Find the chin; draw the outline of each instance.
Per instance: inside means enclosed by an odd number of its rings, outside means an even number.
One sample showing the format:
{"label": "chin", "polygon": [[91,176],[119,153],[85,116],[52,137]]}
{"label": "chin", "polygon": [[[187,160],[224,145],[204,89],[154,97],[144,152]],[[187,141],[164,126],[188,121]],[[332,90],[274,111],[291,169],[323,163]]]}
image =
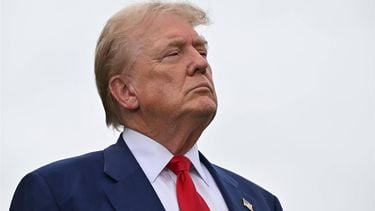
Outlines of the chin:
{"label": "chin", "polygon": [[194,116],[199,117],[204,117],[212,119],[215,115],[217,110],[217,102],[214,100],[211,99],[207,100],[202,100],[193,107],[191,112]]}

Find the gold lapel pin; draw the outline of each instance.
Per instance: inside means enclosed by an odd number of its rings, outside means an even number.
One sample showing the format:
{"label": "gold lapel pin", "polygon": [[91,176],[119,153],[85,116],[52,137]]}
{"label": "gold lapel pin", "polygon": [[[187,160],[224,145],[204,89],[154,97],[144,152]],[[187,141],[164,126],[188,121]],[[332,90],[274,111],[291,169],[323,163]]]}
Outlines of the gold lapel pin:
{"label": "gold lapel pin", "polygon": [[242,198],[243,206],[247,208],[248,210],[253,211],[254,211],[253,208],[252,204],[249,202],[244,198]]}

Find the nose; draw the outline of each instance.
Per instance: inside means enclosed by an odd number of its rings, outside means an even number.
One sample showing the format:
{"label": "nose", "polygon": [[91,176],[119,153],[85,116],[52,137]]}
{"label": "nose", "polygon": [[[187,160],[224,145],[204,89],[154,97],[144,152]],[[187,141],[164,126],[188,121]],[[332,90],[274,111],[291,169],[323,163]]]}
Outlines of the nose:
{"label": "nose", "polygon": [[195,49],[191,52],[191,58],[190,62],[188,66],[188,73],[189,75],[193,75],[197,73],[205,74],[209,65],[207,59],[202,55]]}

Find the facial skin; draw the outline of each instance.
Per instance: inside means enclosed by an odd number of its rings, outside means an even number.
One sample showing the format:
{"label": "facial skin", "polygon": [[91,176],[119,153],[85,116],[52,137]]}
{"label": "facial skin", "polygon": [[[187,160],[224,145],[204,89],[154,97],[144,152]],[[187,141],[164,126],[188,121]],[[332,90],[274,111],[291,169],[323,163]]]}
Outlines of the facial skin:
{"label": "facial skin", "polygon": [[127,111],[127,127],[137,130],[156,140],[167,148],[174,154],[182,154],[189,150],[195,143],[203,131],[214,117],[217,107],[217,99],[212,78],[212,72],[207,60],[207,42],[199,36],[192,26],[180,17],[172,15],[156,18],[145,31],[143,47],[140,51],[134,64],[132,70],[115,78],[112,82],[123,83],[127,91],[120,92],[128,96],[128,104],[121,104]]}

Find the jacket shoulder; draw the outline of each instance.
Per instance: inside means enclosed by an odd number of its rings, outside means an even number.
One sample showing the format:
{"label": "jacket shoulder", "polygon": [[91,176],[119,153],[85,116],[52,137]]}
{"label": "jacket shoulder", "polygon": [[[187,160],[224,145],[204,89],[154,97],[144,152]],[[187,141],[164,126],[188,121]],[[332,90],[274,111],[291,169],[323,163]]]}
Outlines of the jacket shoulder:
{"label": "jacket shoulder", "polygon": [[216,165],[212,165],[216,170],[218,174],[225,178],[225,180],[231,183],[237,187],[239,191],[243,193],[246,197],[247,196],[258,203],[264,204],[269,210],[282,211],[282,208],[280,203],[277,197],[265,189],[251,181],[229,170],[223,168]]}
{"label": "jacket shoulder", "polygon": [[96,170],[103,170],[103,151],[95,151],[97,152],[92,152],[78,156],[64,159],[62,160],[56,161],[39,168],[31,173],[37,173],[43,177],[47,177],[55,175],[55,176],[63,174],[78,174],[89,173]]}
{"label": "jacket shoulder", "polygon": [[222,175],[227,176],[225,177],[238,185],[246,189],[250,189],[263,194],[268,195],[274,195],[272,194],[260,186],[253,182],[236,173],[232,171],[216,165],[213,165],[217,172]]}
{"label": "jacket shoulder", "polygon": [[104,178],[103,171],[103,151],[98,151],[79,156],[65,159],[51,163],[33,171],[25,176],[18,185],[13,197],[10,210],[30,210],[31,208],[34,210],[59,210],[64,207],[64,203],[72,199],[77,198],[76,195],[82,195],[90,197],[94,197],[95,189],[100,188],[100,184],[97,183]]}

